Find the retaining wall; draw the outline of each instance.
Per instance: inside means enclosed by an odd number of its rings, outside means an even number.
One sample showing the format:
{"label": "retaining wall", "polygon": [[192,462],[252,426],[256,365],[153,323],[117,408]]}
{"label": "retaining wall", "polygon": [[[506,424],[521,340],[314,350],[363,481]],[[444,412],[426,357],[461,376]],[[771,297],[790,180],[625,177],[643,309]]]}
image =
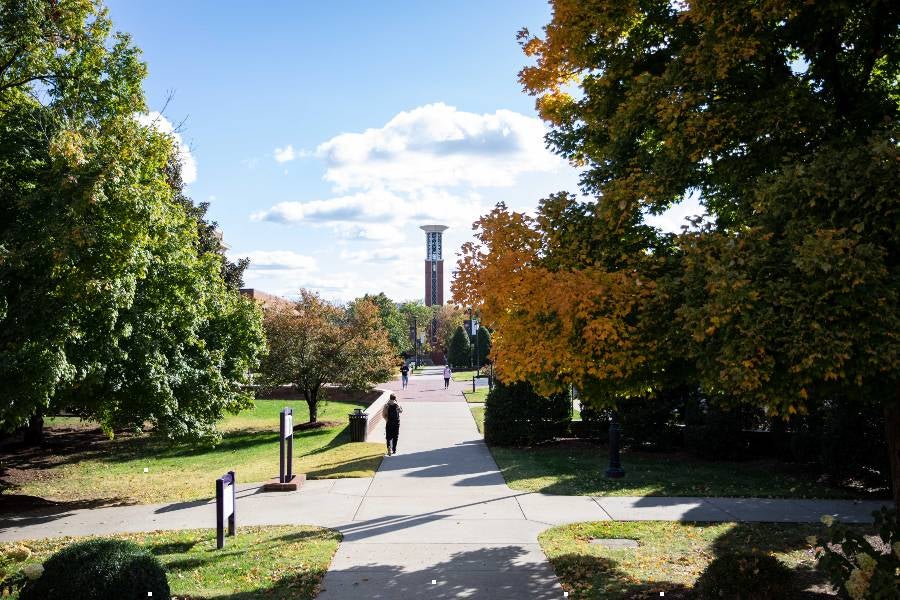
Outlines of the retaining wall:
{"label": "retaining wall", "polygon": [[381,390],[381,395],[363,412],[368,415],[367,420],[366,441],[368,441],[371,434],[378,426],[383,419],[382,414],[382,409],[387,403],[392,392],[389,390]]}

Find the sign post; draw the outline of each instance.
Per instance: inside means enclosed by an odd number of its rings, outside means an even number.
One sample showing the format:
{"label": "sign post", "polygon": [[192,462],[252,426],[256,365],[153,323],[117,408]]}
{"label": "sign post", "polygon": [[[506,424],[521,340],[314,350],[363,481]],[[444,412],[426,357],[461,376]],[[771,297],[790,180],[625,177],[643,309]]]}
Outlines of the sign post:
{"label": "sign post", "polygon": [[280,459],[279,482],[283,484],[289,482],[293,478],[292,471],[293,428],[292,417],[292,408],[283,408],[280,414]]}
{"label": "sign post", "polygon": [[228,536],[234,536],[236,532],[236,480],[234,471],[230,471],[222,477],[216,480],[217,550],[224,547],[225,527],[226,519],[228,524]]}
{"label": "sign post", "polygon": [[294,475],[293,470],[293,409],[285,406],[280,413],[279,458],[279,473],[277,477],[264,485],[264,491],[296,491],[300,482],[305,481],[305,475]]}

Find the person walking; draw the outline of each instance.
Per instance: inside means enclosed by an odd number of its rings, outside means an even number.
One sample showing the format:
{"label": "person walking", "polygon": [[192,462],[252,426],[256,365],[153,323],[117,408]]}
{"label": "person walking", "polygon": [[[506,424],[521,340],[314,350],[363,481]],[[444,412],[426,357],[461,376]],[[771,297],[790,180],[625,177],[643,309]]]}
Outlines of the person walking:
{"label": "person walking", "polygon": [[400,368],[401,376],[402,388],[406,389],[408,385],[409,375],[409,368],[408,364],[404,361]]}
{"label": "person walking", "polygon": [[399,434],[400,420],[400,415],[403,409],[399,404],[395,395],[391,394],[388,402],[384,407],[382,411],[382,415],[386,422],[386,433],[387,455],[390,456],[396,453],[397,442]]}
{"label": "person walking", "polygon": [[449,383],[452,375],[452,371],[448,363],[444,368],[443,373],[444,381],[446,390],[449,386]]}

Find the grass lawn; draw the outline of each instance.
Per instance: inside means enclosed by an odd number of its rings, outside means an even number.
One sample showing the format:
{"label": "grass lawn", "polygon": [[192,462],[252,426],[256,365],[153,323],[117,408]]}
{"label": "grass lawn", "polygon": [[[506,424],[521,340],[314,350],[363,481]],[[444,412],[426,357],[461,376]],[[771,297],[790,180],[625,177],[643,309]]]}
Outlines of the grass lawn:
{"label": "grass lawn", "polygon": [[608,465],[608,456],[606,447],[585,443],[564,443],[559,445],[531,448],[491,448],[493,455],[510,487],[517,490],[536,491],[559,495],[667,496],[795,497],[800,498],[858,498],[860,493],[819,483],[811,476],[793,465],[772,461],[710,461],[700,460],[683,453],[661,454],[642,452],[623,452],[621,460],[627,476],[619,480],[604,478],[604,472]]}
{"label": "grass lawn", "polygon": [[464,396],[467,402],[474,403],[485,403],[488,392],[488,387],[481,387],[476,389],[473,393],[470,387],[463,391]]}
{"label": "grass lawn", "polygon": [[479,432],[483,435],[484,431],[484,415],[485,407],[470,407],[472,414]]}
{"label": "grass lawn", "polygon": [[[129,540],[146,547],[161,560],[167,571],[167,577],[173,597],[200,600],[215,598],[237,600],[271,599],[302,600],[315,598],[316,589],[329,565],[341,538],[337,531],[309,526],[272,526],[268,527],[240,527],[235,537],[227,537],[223,550],[215,550],[215,530],[190,530],[116,535],[111,537]],[[13,563],[16,571],[26,564],[45,560],[53,553],[82,538],[64,537],[2,545],[1,551],[20,544],[34,552],[31,558],[21,563]]]}
{"label": "grass lawn", "polygon": [[[749,551],[753,549],[773,555],[793,570],[798,588],[807,591],[803,597],[816,598],[827,594],[826,579],[816,571],[814,550],[807,540],[808,536],[825,537],[825,528],[822,524],[722,523],[718,524],[663,522],[590,522],[552,528],[540,534],[539,541],[569,597],[577,599],[615,599],[660,597],[663,591],[666,598],[688,598],[693,583],[712,559],[728,550]],[[637,549],[612,549],[589,544],[589,540],[597,538],[625,538],[639,541]]]}
{"label": "grass lawn", "polygon": [[[1,459],[5,470],[3,484],[13,488],[6,492],[62,501],[96,501],[100,503],[149,503],[203,499],[214,495],[213,479],[229,470],[235,470],[239,483],[265,481],[278,474],[278,412],[287,405],[294,409],[296,423],[306,422],[308,413],[305,402],[297,400],[257,400],[255,408],[225,419],[219,426],[224,434],[222,442],[214,448],[171,443],[145,435],[124,435],[110,441],[88,426],[66,428],[58,424],[50,432],[48,448],[4,454]],[[337,422],[333,426],[306,430],[296,429],[294,435],[295,472],[307,473],[308,478],[356,477],[372,476],[382,460],[383,445],[379,443],[349,443],[347,414],[364,403],[347,401],[329,401],[319,407],[319,420]]]}
{"label": "grass lawn", "polygon": [[453,381],[460,382],[468,382],[471,386],[472,376],[477,372],[474,370],[462,370],[458,371],[453,371],[451,377]]}
{"label": "grass lawn", "polygon": [[[565,495],[630,496],[646,495],[659,496],[795,497],[800,498],[856,498],[866,496],[861,492],[834,487],[819,482],[795,466],[775,461],[703,461],[682,453],[669,454],[625,451],[621,457],[627,475],[622,479],[607,479],[603,474],[608,465],[607,447],[581,442],[565,442],[554,445],[525,448],[490,447],[491,451],[509,486],[516,490]],[[484,408],[471,409],[479,429],[483,433]]]}

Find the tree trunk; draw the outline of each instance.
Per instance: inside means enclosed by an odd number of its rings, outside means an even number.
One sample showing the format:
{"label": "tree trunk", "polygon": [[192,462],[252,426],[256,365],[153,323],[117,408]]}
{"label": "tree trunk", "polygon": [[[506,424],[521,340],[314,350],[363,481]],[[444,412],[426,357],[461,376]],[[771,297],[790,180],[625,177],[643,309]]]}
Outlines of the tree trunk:
{"label": "tree trunk", "polygon": [[42,412],[37,412],[31,416],[24,434],[24,442],[29,445],[39,445],[44,442],[43,431],[44,421]]}
{"label": "tree trunk", "polygon": [[313,390],[312,392],[306,395],[306,400],[308,405],[309,413],[309,423],[317,423],[317,390]]}
{"label": "tree trunk", "polygon": [[885,405],[885,412],[886,438],[890,459],[892,488],[895,507],[900,512],[900,393],[893,403]]}

